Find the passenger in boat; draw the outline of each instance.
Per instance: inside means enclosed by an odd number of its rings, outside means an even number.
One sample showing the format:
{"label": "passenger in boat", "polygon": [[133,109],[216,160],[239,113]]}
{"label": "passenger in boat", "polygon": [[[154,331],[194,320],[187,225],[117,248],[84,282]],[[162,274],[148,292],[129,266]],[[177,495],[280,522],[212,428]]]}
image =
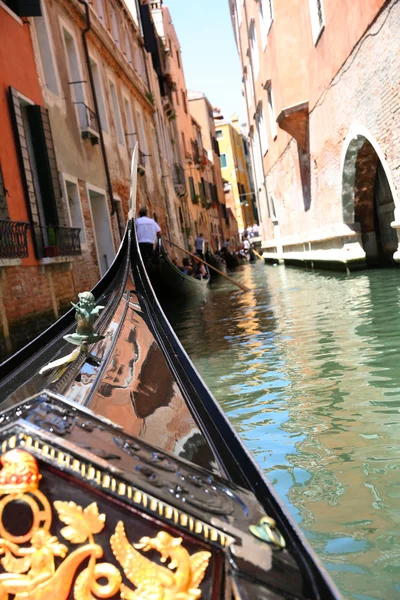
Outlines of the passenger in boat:
{"label": "passenger in boat", "polygon": [[147,216],[148,212],[147,207],[141,207],[139,214],[139,218],[135,221],[136,227],[137,238],[143,262],[146,268],[147,267],[153,252],[155,243],[161,235],[161,228],[155,220]]}
{"label": "passenger in boat", "polygon": [[178,267],[184,274],[189,275],[189,276],[193,274],[193,268],[191,264],[190,260],[188,257],[184,257],[182,262],[182,266]]}
{"label": "passenger in boat", "polygon": [[200,279],[207,279],[209,275],[207,270],[204,264],[197,259],[194,259],[194,274],[195,278]]}
{"label": "passenger in boat", "polygon": [[195,243],[196,255],[197,255],[204,260],[204,245],[205,241],[201,232],[200,235],[196,238]]}

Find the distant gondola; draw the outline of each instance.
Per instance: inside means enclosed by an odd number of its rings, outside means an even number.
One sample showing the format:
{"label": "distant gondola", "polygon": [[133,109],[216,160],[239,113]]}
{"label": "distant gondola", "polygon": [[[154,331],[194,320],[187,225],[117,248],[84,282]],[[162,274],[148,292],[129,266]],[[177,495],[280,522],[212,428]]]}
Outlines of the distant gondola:
{"label": "distant gondola", "polygon": [[226,264],[226,266],[229,271],[233,271],[235,269],[239,266],[239,262],[236,256],[234,255],[225,248],[221,249],[221,254]]}
{"label": "distant gondola", "polygon": [[[223,273],[226,273],[226,264],[217,256],[208,249],[205,254],[205,259],[208,264],[214,267]],[[222,278],[217,272],[210,268],[210,283],[214,283]]]}
{"label": "distant gondola", "polygon": [[150,279],[158,297],[174,299],[183,298],[189,298],[197,296],[204,296],[207,292],[209,283],[209,279],[199,279],[185,274],[176,266],[170,261],[163,245],[162,240],[159,240],[157,249],[154,253],[148,268]]}
{"label": "distant gondola", "polygon": [[81,294],[76,317],[74,309],[0,366],[0,434],[2,471],[0,476],[2,553],[0,587],[4,596],[65,600],[76,598],[149,598],[216,599],[331,600],[340,598],[334,585],[215,401],[173,332],[153,292],[138,252],[132,211],[117,258],[91,293]]}

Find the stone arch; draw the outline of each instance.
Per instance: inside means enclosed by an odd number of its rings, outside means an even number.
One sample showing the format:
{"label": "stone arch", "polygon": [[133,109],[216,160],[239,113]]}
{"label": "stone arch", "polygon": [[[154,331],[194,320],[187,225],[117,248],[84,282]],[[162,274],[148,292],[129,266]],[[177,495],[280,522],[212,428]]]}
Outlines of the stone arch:
{"label": "stone arch", "polygon": [[356,224],[360,229],[363,244],[367,259],[371,263],[391,261],[398,248],[398,239],[396,230],[391,225],[395,220],[395,214],[399,209],[399,203],[396,191],[386,159],[376,140],[367,129],[361,126],[353,125],[346,139],[342,159],[342,214],[344,223],[351,225]]}

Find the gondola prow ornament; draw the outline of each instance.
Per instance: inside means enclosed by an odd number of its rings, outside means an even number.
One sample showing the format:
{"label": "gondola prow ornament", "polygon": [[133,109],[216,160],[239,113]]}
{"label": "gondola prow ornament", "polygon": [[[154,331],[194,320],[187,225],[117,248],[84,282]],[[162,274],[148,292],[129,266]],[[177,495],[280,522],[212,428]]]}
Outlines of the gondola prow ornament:
{"label": "gondola prow ornament", "polygon": [[94,295],[90,292],[83,292],[78,294],[79,301],[78,304],[70,303],[75,307],[76,311],[75,319],[77,323],[77,328],[74,334],[64,336],[64,339],[72,344],[80,346],[84,342],[91,344],[105,338],[104,336],[99,334],[94,331],[94,323],[104,306],[96,305]]}
{"label": "gondola prow ornament", "polygon": [[78,294],[79,301],[78,304],[71,303],[76,310],[75,319],[77,323],[77,327],[75,333],[66,335],[63,339],[72,344],[79,347],[70,354],[51,362],[39,371],[41,375],[57,367],[63,367],[77,359],[81,352],[85,352],[89,357],[88,346],[101,340],[106,337],[94,331],[94,325],[99,313],[105,306],[96,305],[95,298],[91,292],[86,291]]}

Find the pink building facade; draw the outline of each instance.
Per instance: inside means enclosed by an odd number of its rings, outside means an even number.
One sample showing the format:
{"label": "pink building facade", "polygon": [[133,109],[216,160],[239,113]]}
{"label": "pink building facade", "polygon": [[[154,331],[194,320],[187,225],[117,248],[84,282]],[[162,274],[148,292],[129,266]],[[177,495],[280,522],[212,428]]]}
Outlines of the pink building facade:
{"label": "pink building facade", "polygon": [[231,15],[241,61],[260,217],[262,224],[264,257],[268,260],[314,265],[354,268],[398,261],[400,257],[397,231],[400,226],[398,144],[399,120],[396,114],[399,80],[395,75],[400,55],[400,43],[396,34],[400,21],[400,9],[395,2],[379,0],[299,0],[279,2],[272,0],[249,1],[230,0]]}

